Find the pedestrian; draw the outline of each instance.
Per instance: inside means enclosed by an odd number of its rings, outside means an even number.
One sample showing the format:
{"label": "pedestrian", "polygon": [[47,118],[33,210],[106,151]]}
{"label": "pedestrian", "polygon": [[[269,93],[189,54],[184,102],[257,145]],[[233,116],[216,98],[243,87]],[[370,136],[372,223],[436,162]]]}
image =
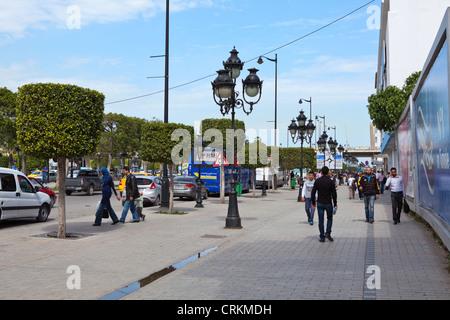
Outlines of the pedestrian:
{"label": "pedestrian", "polygon": [[[359,186],[359,182],[362,176],[363,176],[362,172],[360,172],[357,174],[356,181],[357,179],[357,184],[355,185]],[[358,195],[360,200],[363,200],[363,194],[359,187],[357,188],[358,192]]]}
{"label": "pedestrian", "polygon": [[381,171],[381,172],[378,176],[377,178],[379,183],[380,190],[380,194],[384,194],[384,188],[385,182],[384,184],[385,178],[384,171]]}
{"label": "pedestrian", "polygon": [[295,189],[295,175],[293,171],[291,171],[290,176],[291,185],[291,189]]}
{"label": "pedestrian", "polygon": [[47,184],[48,182],[48,176],[49,172],[48,167],[44,166],[44,168],[42,170],[42,182],[43,184]]}
{"label": "pedestrian", "polygon": [[140,220],[137,211],[135,203],[135,199],[139,197],[139,192],[137,184],[136,178],[133,174],[132,175],[128,166],[123,166],[125,167],[121,170],[126,177],[125,188],[126,188],[124,208],[123,209],[121,219],[120,217],[120,222],[124,223],[129,210],[131,211],[133,219],[132,222],[138,223]]}
{"label": "pedestrian", "polygon": [[349,199],[355,199],[356,182],[354,177],[352,176],[354,175],[350,175],[350,176],[347,181],[349,189]]}
{"label": "pedestrian", "polygon": [[[319,219],[320,242],[325,242],[325,237],[330,241],[334,241],[331,236],[333,220],[333,215],[337,210],[337,195],[335,186],[334,182],[330,179],[329,172],[329,168],[325,166],[322,169],[322,177],[316,180],[314,186],[312,190],[312,195],[318,193],[318,197],[317,202],[314,196],[312,196],[312,200],[313,208],[317,207]],[[327,227],[325,233],[324,226],[324,216],[326,210],[327,216]]]}
{"label": "pedestrian", "polygon": [[139,198],[136,199],[136,207],[139,218],[140,218],[144,221],[146,216],[142,213],[143,209],[143,192],[141,191],[138,193],[140,194]]}
{"label": "pedestrian", "polygon": [[366,167],[366,173],[360,179],[358,185],[359,185],[359,189],[363,195],[365,207],[366,222],[373,223],[374,221],[374,206],[375,200],[379,199],[379,187],[378,182],[370,167]]}
{"label": "pedestrian", "polygon": [[113,221],[112,225],[118,224],[119,220],[115,213],[115,212],[111,205],[110,200],[113,191],[118,201],[120,201],[120,197],[118,196],[114,186],[112,178],[109,173],[107,168],[100,168],[100,173],[102,178],[101,182],[102,186],[102,198],[99,205],[97,209],[95,221],[93,226],[100,226],[102,220],[104,209],[108,210],[110,216]]}
{"label": "pedestrian", "polygon": [[[313,224],[315,209],[312,205],[312,190],[314,186],[315,180],[315,175],[313,171],[312,170],[309,174],[308,178],[304,183],[302,191],[302,199],[305,203],[305,209],[307,216],[309,225],[313,225]],[[315,196],[317,200],[317,192]]]}
{"label": "pedestrian", "polygon": [[402,208],[403,200],[406,199],[406,193],[404,181],[402,177],[397,174],[396,168],[391,168],[389,177],[386,183],[386,187],[390,187],[391,193],[392,210],[393,214],[394,225],[400,223],[400,219]]}

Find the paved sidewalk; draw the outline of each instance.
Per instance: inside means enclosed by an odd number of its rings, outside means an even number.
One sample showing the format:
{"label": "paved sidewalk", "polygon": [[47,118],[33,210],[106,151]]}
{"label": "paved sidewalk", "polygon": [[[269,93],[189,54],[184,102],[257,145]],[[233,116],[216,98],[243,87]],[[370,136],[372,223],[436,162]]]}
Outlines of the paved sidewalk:
{"label": "paved sidewalk", "polygon": [[[57,230],[57,219],[41,224],[34,223],[8,228],[0,226],[0,299],[99,299],[205,250],[215,249],[205,256],[190,263],[127,295],[124,299],[140,299],[189,300],[193,299],[224,300],[355,299],[450,299],[450,275],[445,269],[445,255],[422,225],[403,214],[401,224],[394,226],[391,220],[389,192],[375,203],[375,224],[365,223],[363,201],[349,200],[347,187],[340,187],[338,194],[339,209],[334,221],[333,232],[334,242],[319,243],[316,213],[314,226],[308,225],[303,203],[297,203],[297,190],[281,189],[262,198],[258,189],[256,199],[249,194],[239,198],[239,207],[243,230],[224,230],[227,205],[220,204],[219,198],[208,198],[203,209],[194,209],[195,202],[176,201],[175,208],[190,214],[182,216],[158,215],[155,208],[145,208],[146,220],[138,224],[129,223],[112,226],[106,220],[100,228],[92,228],[93,218],[69,219],[67,231],[93,235],[77,240],[62,240],[35,236]],[[368,290],[366,269],[371,265],[378,265],[380,272],[380,289]],[[66,283],[71,274],[67,273],[67,268],[72,265],[79,266],[81,289],[69,290]],[[116,213],[121,211],[120,205],[115,204]]]}

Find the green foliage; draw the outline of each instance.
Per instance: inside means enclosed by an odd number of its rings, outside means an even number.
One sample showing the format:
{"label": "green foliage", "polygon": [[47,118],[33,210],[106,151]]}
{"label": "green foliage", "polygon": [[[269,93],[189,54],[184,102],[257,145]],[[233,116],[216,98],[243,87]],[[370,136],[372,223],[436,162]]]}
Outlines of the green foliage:
{"label": "green foliage", "polygon": [[[301,148],[280,148],[280,168],[283,170],[292,170],[296,168],[300,168],[301,162]],[[303,148],[303,168],[307,168],[314,169],[316,168],[316,154],[314,149],[307,148]]]}
{"label": "green foliage", "polygon": [[169,164],[172,164],[172,150],[184,142],[180,140],[172,141],[172,134],[178,129],[184,129],[188,131],[189,139],[183,143],[187,143],[186,148],[189,154],[185,156],[190,156],[194,141],[194,127],[181,124],[171,123],[166,124],[160,121],[152,121],[144,124],[142,129],[141,148],[140,156],[142,160],[152,162],[157,162]]}
{"label": "green foliage", "polygon": [[[206,119],[202,121],[202,136],[204,137],[206,132],[211,129],[215,129],[220,131],[223,139],[221,144],[219,140],[217,142],[226,149],[227,145],[227,141],[232,138],[227,136],[227,129],[231,130],[232,126],[232,120],[224,118],[222,119]],[[235,120],[235,131],[242,129],[245,133],[245,123],[239,120]],[[208,145],[215,142],[215,138],[211,141],[206,141]],[[235,152],[237,149],[237,141],[235,144]],[[235,142],[237,139],[235,137]]]}
{"label": "green foliage", "polygon": [[41,158],[70,158],[88,155],[96,150],[101,134],[105,95],[95,91],[71,85],[51,84],[30,84],[19,87],[16,119],[18,143],[26,154]]}
{"label": "green foliage", "polygon": [[[263,164],[260,157],[261,153],[260,150],[263,148],[267,148],[267,155],[270,156],[270,152],[266,145],[261,141],[259,137],[257,137],[253,143],[246,143],[245,148],[245,163],[240,163],[241,166],[247,168],[252,169],[261,168],[266,166],[268,165]],[[254,150],[256,150],[256,155],[254,151]],[[265,162],[264,160],[263,158],[263,162]]]}
{"label": "green foliage", "polygon": [[6,88],[0,88],[0,147],[2,147],[9,151],[13,150],[17,144],[17,139],[15,123],[16,109],[16,103],[17,95]]}
{"label": "green foliage", "polygon": [[408,103],[408,100],[413,91],[420,76],[420,72],[415,72],[406,81],[402,89],[394,86],[390,86],[369,97],[368,100],[369,103],[368,108],[370,117],[375,127],[386,132],[391,132],[395,130],[395,127]]}
{"label": "green foliage", "polygon": [[114,157],[125,152],[130,155],[133,155],[139,152],[141,144],[142,129],[147,120],[133,117],[129,117],[122,114],[108,113],[103,118],[102,132],[99,145],[96,151],[98,153],[102,156],[103,155]]}

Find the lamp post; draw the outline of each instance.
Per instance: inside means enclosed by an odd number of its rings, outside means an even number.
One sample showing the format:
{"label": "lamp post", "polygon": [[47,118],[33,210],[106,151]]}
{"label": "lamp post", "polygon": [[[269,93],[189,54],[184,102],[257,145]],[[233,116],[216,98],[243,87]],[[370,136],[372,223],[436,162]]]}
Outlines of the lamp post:
{"label": "lamp post", "polygon": [[[312,119],[312,99],[311,96],[309,100],[303,98],[299,100],[299,104],[304,104],[302,103],[306,102],[310,104],[310,119]],[[310,149],[312,146],[312,139],[310,139]]]}
{"label": "lamp post", "polygon": [[[250,73],[242,83],[242,98],[239,98],[240,93],[235,90],[236,84],[236,80],[240,75],[244,65],[238,57],[238,52],[235,48],[229,53],[231,54],[227,61],[223,63],[225,69],[217,71],[218,77],[212,82],[213,98],[216,104],[219,106],[223,117],[231,112],[232,120],[232,138],[234,142],[235,118],[236,109],[241,108],[248,116],[252,113],[254,105],[260,102],[263,83],[257,75],[258,70],[254,68],[248,70]],[[238,208],[235,175],[235,160],[231,165],[231,189],[229,195],[228,215],[227,215],[225,228],[236,229],[242,228]],[[257,99],[255,101],[248,101],[246,97]],[[248,111],[246,105],[250,105]],[[234,150],[232,152],[234,156]]]}
{"label": "lamp post", "polygon": [[299,141],[301,142],[301,146],[300,183],[299,193],[298,198],[298,202],[301,202],[301,198],[303,186],[303,143],[305,142],[310,143],[314,134],[316,128],[311,118],[307,125],[306,123],[308,119],[305,115],[303,110],[301,110],[300,114],[297,118],[297,122],[294,118],[289,128],[289,129],[293,143],[295,144]]}
{"label": "lamp post", "polygon": [[[267,60],[275,63],[275,108],[274,127],[275,130],[274,135],[274,139],[273,146],[277,148],[277,99],[278,93],[277,95],[278,89],[278,56],[279,55],[275,54],[275,59],[272,59],[264,56],[260,56],[257,62],[260,65],[264,63],[264,62],[263,58],[268,59]],[[273,172],[272,179],[272,190],[276,190],[277,188],[277,176],[275,172]],[[265,185],[265,181],[263,181],[263,196],[266,196]],[[264,175],[265,173],[265,168],[264,170]],[[272,169],[273,171],[273,166]]]}
{"label": "lamp post", "polygon": [[196,203],[195,208],[204,208],[201,192],[203,187],[203,183],[201,179],[201,168],[203,161],[202,157],[203,143],[202,135],[200,133],[197,138],[198,143],[197,141],[196,145],[201,147],[202,148],[199,153],[198,151],[197,153],[198,161],[198,176],[196,180],[197,184],[196,197]]}

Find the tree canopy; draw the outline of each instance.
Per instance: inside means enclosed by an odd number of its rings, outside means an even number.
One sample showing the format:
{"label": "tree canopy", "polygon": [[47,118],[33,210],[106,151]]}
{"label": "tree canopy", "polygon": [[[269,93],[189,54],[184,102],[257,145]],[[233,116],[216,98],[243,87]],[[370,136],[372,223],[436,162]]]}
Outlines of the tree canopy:
{"label": "tree canopy", "polygon": [[95,151],[98,145],[101,133],[105,96],[99,92],[71,85],[50,84],[28,84],[19,88],[18,96],[16,125],[18,142],[23,151],[27,154],[40,158],[57,158],[61,157],[68,158],[79,157],[91,154]]}
{"label": "tree canopy", "polygon": [[390,86],[383,90],[381,90],[375,94],[371,95],[368,99],[369,105],[367,106],[371,120],[372,120],[375,127],[386,132],[391,132],[395,130],[395,127],[408,103],[408,100],[413,91],[421,73],[417,71],[407,78],[404,85],[401,89],[395,86]]}

